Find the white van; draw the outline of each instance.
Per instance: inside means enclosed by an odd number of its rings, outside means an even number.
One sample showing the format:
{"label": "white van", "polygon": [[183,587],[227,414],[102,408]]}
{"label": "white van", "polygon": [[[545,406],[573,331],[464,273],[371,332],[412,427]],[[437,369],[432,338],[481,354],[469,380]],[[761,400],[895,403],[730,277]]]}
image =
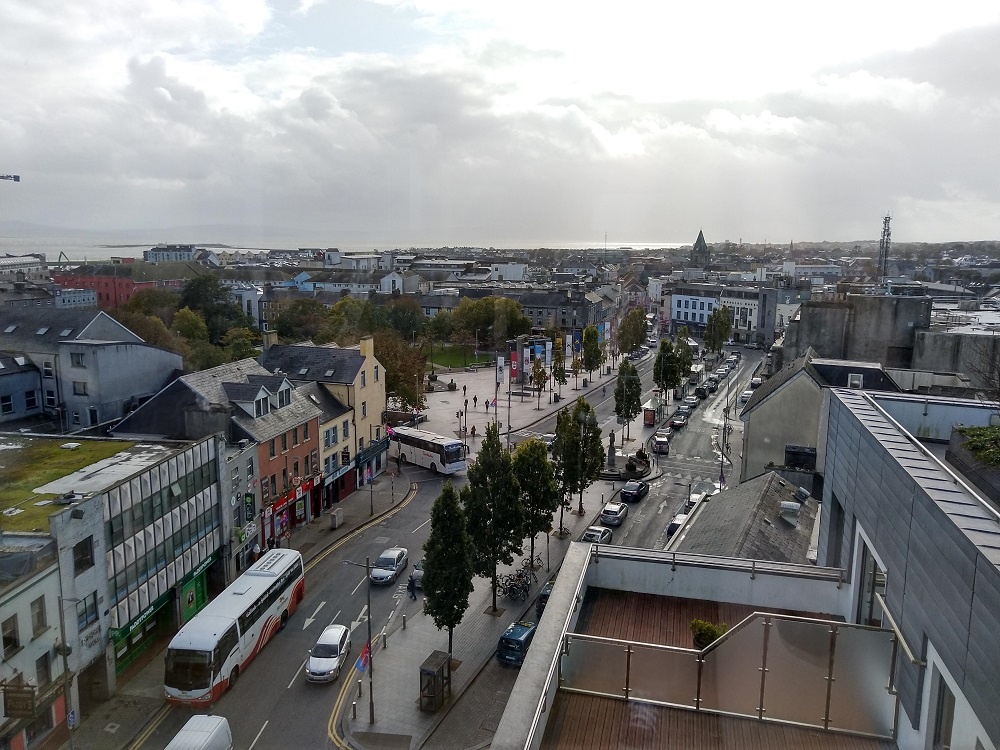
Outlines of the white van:
{"label": "white van", "polygon": [[196,715],[191,717],[177,735],[171,740],[164,750],[233,750],[233,745],[231,732],[227,719],[221,716],[205,715]]}

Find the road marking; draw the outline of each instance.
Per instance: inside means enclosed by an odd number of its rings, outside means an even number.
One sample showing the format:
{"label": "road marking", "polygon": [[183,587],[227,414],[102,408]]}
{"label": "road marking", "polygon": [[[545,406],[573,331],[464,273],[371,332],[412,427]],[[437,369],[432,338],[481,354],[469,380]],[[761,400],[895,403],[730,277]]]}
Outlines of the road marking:
{"label": "road marking", "polygon": [[368,609],[366,604],[362,609],[357,620],[352,621],[351,626],[351,632],[353,632],[358,626],[367,621],[367,611]]}
{"label": "road marking", "polygon": [[286,689],[290,689],[295,683],[298,677],[299,672],[303,670],[307,661],[304,659],[298,670],[294,673],[292,678]]}
{"label": "road marking", "polygon": [[330,622],[328,626],[335,624],[342,611],[343,610],[339,610],[334,616],[333,618]]}
{"label": "road marking", "polygon": [[411,533],[415,533],[429,523],[431,519],[429,517],[426,521],[414,529]]}
{"label": "road marking", "polygon": [[249,750],[253,750],[256,743],[259,739],[269,722],[265,721],[263,725],[253,741],[249,747]]}
{"label": "road marking", "polygon": [[667,504],[667,500],[663,500],[658,507],[657,514],[660,515],[662,514]]}
{"label": "road marking", "polygon": [[353,596],[367,580],[367,574],[366,576],[361,579],[361,580],[352,592],[351,596]]}
{"label": "road marking", "polygon": [[322,601],[317,607],[312,616],[306,618],[304,622],[303,630],[304,630],[315,621],[317,615],[321,609],[325,606],[326,602]]}

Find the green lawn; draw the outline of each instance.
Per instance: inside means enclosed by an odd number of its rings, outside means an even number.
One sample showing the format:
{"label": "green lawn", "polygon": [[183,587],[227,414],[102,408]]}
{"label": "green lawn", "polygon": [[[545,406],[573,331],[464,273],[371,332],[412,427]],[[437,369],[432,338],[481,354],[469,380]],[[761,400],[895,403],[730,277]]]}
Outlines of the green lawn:
{"label": "green lawn", "polygon": [[[435,345],[433,351],[433,363],[436,368],[460,368],[476,362],[485,363],[493,361],[495,357],[492,353],[480,351],[477,359],[473,347],[447,346]],[[431,357],[428,357],[428,371],[431,365]]]}
{"label": "green lawn", "polygon": [[[77,440],[69,436],[51,439],[0,435],[0,527],[8,531],[48,531],[48,516],[60,507],[52,504],[36,505],[39,501],[55,498],[54,494],[35,494],[34,489],[132,447],[133,443],[118,441]],[[59,447],[70,442],[79,442],[79,448],[70,450]],[[22,512],[9,513],[18,510]]]}

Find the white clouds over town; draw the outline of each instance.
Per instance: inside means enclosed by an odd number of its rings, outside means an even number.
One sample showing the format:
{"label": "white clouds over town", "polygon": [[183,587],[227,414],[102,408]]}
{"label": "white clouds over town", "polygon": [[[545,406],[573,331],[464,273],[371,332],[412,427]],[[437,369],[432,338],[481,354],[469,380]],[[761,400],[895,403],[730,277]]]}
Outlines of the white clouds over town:
{"label": "white clouds over town", "polygon": [[382,245],[477,244],[500,246],[613,241],[618,244],[691,241],[701,228],[711,241],[876,238],[884,211],[894,213],[894,236],[914,241],[998,238],[1000,99],[1000,7],[987,1],[935,4],[846,2],[832,7],[796,2],[675,4],[619,3],[314,0],[143,0],[62,4],[43,0],[6,0],[0,7],[5,42],[0,49],[0,173],[21,173],[21,184],[0,183],[0,220],[109,231],[197,225],[279,227],[301,233],[303,243]]}

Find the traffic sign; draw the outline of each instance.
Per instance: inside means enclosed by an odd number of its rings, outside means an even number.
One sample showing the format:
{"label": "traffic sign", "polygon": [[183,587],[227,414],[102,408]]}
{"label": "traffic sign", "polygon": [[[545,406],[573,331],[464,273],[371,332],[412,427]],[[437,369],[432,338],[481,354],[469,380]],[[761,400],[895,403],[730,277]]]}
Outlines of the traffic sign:
{"label": "traffic sign", "polygon": [[76,709],[69,711],[67,715],[67,724],[70,729],[75,728],[77,722],[76,713]]}

